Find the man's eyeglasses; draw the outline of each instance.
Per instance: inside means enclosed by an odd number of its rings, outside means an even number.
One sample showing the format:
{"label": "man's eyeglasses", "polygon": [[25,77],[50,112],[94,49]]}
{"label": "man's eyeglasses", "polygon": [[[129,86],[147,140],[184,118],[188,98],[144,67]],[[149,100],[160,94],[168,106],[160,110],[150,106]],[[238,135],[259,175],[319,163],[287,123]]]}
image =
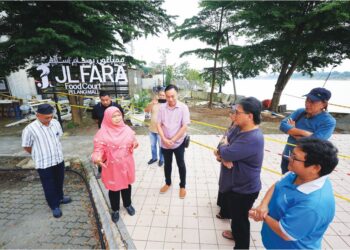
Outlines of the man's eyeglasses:
{"label": "man's eyeglasses", "polygon": [[301,160],[296,158],[295,154],[290,154],[292,155],[287,156],[289,155],[284,155],[282,156],[286,158],[290,161],[294,161],[303,162],[307,162],[303,160]]}
{"label": "man's eyeglasses", "polygon": [[241,114],[249,114],[247,112],[243,111],[238,111],[237,108],[234,112],[234,114],[238,115]]}

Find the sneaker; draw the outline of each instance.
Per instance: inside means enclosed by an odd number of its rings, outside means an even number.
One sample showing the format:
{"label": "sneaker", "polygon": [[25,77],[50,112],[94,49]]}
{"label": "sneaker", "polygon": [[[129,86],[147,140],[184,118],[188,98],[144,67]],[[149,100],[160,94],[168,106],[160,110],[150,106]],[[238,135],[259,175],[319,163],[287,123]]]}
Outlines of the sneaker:
{"label": "sneaker", "polygon": [[180,199],[184,199],[186,195],[186,189],[184,188],[180,188],[179,193],[179,195]]}
{"label": "sneaker", "polygon": [[148,161],[148,165],[152,164],[158,160],[156,159],[152,159]]}
{"label": "sneaker", "polygon": [[57,207],[57,208],[52,209],[52,213],[55,218],[60,218],[62,215],[62,210],[61,212],[60,208]]}
{"label": "sneaker", "polygon": [[159,161],[158,164],[159,167],[163,166],[164,162],[163,161]]}
{"label": "sneaker", "polygon": [[135,215],[135,210],[131,204],[130,206],[126,207],[126,209],[129,215],[131,216]]}
{"label": "sneaker", "polygon": [[119,217],[119,210],[115,211],[114,210],[111,214],[112,221],[115,223],[117,223],[119,219],[120,215]]}
{"label": "sneaker", "polygon": [[61,204],[67,204],[73,201],[72,200],[69,196],[63,196],[63,199],[61,200],[60,201]]}
{"label": "sneaker", "polygon": [[160,189],[160,193],[166,193],[170,187],[171,186],[166,184]]}

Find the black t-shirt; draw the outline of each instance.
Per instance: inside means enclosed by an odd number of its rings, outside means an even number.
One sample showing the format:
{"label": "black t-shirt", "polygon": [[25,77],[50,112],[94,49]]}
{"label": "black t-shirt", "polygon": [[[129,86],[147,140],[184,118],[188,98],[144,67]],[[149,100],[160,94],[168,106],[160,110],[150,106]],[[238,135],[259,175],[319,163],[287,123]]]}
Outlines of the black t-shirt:
{"label": "black t-shirt", "polygon": [[124,119],[124,112],[122,108],[119,104],[117,104],[114,102],[112,102],[110,106],[106,107],[104,106],[100,103],[96,104],[93,108],[92,113],[92,119],[98,120],[98,128],[101,128],[101,124],[104,116],[104,111],[109,107],[113,106],[117,107],[121,112]]}

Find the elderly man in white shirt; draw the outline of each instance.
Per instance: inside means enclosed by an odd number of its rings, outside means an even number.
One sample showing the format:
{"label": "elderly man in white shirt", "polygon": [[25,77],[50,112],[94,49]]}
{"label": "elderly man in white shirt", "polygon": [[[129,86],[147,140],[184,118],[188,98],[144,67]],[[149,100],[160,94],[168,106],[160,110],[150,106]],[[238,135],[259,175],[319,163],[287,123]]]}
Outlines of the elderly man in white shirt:
{"label": "elderly man in white shirt", "polygon": [[63,134],[61,126],[57,120],[53,119],[53,107],[48,104],[42,104],[38,106],[36,117],[37,115],[37,120],[26,126],[22,133],[22,146],[26,152],[30,153],[40,177],[46,199],[54,217],[58,218],[62,216],[62,212],[60,208],[60,204],[66,204],[71,202],[71,198],[68,196],[64,196],[63,192],[64,172],[64,162],[60,138]]}

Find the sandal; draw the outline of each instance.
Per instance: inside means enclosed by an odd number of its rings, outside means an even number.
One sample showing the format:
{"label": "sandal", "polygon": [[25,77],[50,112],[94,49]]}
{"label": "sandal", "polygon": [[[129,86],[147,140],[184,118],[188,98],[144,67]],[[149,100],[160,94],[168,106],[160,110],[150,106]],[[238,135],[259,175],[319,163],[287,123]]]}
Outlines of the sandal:
{"label": "sandal", "polygon": [[229,219],[223,216],[219,213],[217,215],[216,213],[216,218],[221,219]]}
{"label": "sandal", "polygon": [[222,232],[222,236],[227,239],[235,241],[234,240],[234,238],[231,231],[227,230],[226,230]]}

